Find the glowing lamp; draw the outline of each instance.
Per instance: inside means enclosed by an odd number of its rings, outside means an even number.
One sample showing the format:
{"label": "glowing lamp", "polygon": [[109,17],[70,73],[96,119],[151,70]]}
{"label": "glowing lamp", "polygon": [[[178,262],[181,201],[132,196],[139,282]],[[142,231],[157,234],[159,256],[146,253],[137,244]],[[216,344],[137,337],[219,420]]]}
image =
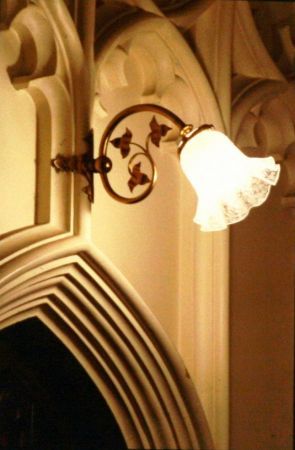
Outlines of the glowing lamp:
{"label": "glowing lamp", "polygon": [[[114,199],[127,204],[139,202],[148,196],[153,190],[157,178],[156,167],[150,149],[151,144],[159,148],[162,139],[170,132],[171,128],[164,123],[158,123],[156,115],[163,116],[179,129],[179,135],[178,152],[182,169],[194,188],[198,197],[197,208],[194,220],[200,226],[202,231],[216,231],[225,229],[229,225],[243,220],[248,214],[251,208],[261,205],[267,198],[271,187],[277,183],[281,167],[275,163],[274,157],[255,158],[244,155],[223,133],[214,130],[212,125],[204,125],[195,130],[191,125],[186,125],[179,117],[172,112],[158,105],[148,104],[142,104],[133,106],[122,111],[109,123],[102,137],[97,158],[93,157],[93,140],[91,131],[87,137],[88,149],[86,153],[69,157],[59,155],[51,162],[56,171],[80,173],[87,179],[88,185],[82,190],[87,194],[90,201],[94,201],[93,186],[93,174],[99,173],[103,184],[106,190]],[[121,122],[131,115],[149,111],[155,113],[149,124],[151,130],[146,137],[144,146],[134,141],[131,129],[127,126],[122,134],[116,135],[117,128]],[[130,193],[130,197],[116,191],[109,179],[114,163],[109,154],[109,148],[115,149],[122,160],[126,161],[127,175],[127,187]],[[146,171],[146,166],[150,167],[149,175]]]}
{"label": "glowing lamp", "polygon": [[275,163],[274,157],[255,158],[244,155],[232,142],[226,135],[209,127],[202,128],[191,131],[184,136],[180,146],[180,163],[183,170],[196,192],[198,199],[198,205],[194,221],[201,226],[201,231],[216,231],[225,229],[229,225],[243,220],[249,213],[250,209],[263,203],[267,199],[271,186],[277,184],[281,167]]}

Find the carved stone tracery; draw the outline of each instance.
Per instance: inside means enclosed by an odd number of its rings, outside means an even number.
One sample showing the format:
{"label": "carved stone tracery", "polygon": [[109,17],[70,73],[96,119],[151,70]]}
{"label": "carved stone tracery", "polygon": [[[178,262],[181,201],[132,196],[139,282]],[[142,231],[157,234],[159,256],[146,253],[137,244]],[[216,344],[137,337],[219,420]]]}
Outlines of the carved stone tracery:
{"label": "carved stone tracery", "polygon": [[[73,220],[72,213],[68,206],[72,201],[73,183],[77,184],[81,181],[70,177],[57,176],[50,166],[50,161],[59,151],[65,154],[73,154],[76,150],[76,142],[79,142],[78,151],[84,151],[81,135],[85,135],[89,125],[85,126],[89,114],[84,114],[82,120],[80,112],[90,100],[85,96],[83,101],[78,102],[78,86],[82,87],[85,83],[81,46],[66,8],[62,2],[37,0],[29,3],[9,1],[1,2],[2,26],[0,37],[3,47],[0,67],[2,88],[7,96],[6,105],[10,102],[12,106],[10,119],[5,110],[1,121],[2,137],[9,132],[14,117],[19,126],[15,137],[23,135],[24,148],[29,147],[31,153],[22,151],[22,144],[14,141],[13,137],[7,137],[7,145],[12,147],[8,153],[12,156],[15,152],[15,157],[5,170],[5,177],[19,177],[20,183],[13,188],[20,193],[23,185],[31,184],[30,205],[25,209],[32,215],[26,219],[24,214],[15,215],[12,201],[6,209],[7,217],[13,216],[14,222],[6,221],[6,226],[3,230],[6,238],[2,247],[2,259],[6,254],[11,257],[17,244],[13,236],[18,233],[23,243],[29,244],[44,238],[68,232],[73,229]],[[30,124],[30,130],[24,128],[27,120]],[[3,196],[11,196],[10,187]],[[1,151],[5,152],[5,141]],[[23,114],[23,120],[16,117]],[[34,141],[29,145],[29,138]],[[79,90],[81,97],[84,92]],[[26,189],[23,194],[28,195]]]}
{"label": "carved stone tracery", "polygon": [[262,40],[274,62],[289,81],[294,81],[295,69],[295,6],[293,2],[269,2],[250,1],[250,5],[255,23],[260,34]]}
{"label": "carved stone tracery", "polygon": [[[32,164],[36,155],[36,202],[33,221],[28,229],[13,228],[1,248],[1,291],[0,322],[2,328],[28,317],[37,317],[62,340],[87,371],[108,402],[130,448],[214,448],[203,411],[187,372],[153,314],[142,300],[134,294],[112,266],[103,267],[104,256],[93,250],[93,243],[89,244],[89,207],[80,195],[80,180],[76,177],[57,175],[50,167],[50,161],[59,151],[68,154],[84,152],[81,143],[89,128],[90,92],[85,73],[88,69],[78,36],[62,0],[35,0],[16,8],[16,2],[8,1],[5,16],[5,32],[10,35],[15,46],[14,58],[3,67],[7,84],[15,94],[26,96],[31,103],[36,121],[33,135],[36,139]],[[149,17],[124,36],[119,45],[108,42],[106,53],[113,49],[115,66],[119,62],[119,71],[113,74],[112,58],[103,60],[112,67],[102,75],[99,93],[103,92],[103,101],[98,102],[98,115],[105,121],[108,98],[125,92],[127,98],[135,81],[139,87],[136,100],[141,96],[168,103],[177,109],[180,100],[173,95],[187,97],[193,89],[198,112],[197,123],[202,113],[198,95],[210,98],[209,116],[220,126],[218,109],[205,77],[182,39],[169,22],[162,21],[151,25]],[[169,44],[170,33],[174,33],[175,41],[180,37],[178,54],[184,53],[184,61],[174,56],[174,44]],[[195,70],[202,82],[201,94],[198,86],[194,88]],[[143,53],[150,63],[142,67],[140,63]],[[141,43],[141,24],[146,39]],[[159,44],[164,57],[157,54]],[[193,108],[191,104],[187,116],[192,114]],[[117,104],[112,111],[116,112],[121,105]],[[161,23],[163,27],[159,35],[158,27]]]}
{"label": "carved stone tracery", "polygon": [[[31,268],[26,255],[34,258],[34,247],[69,233],[79,232],[79,215],[75,215],[74,191],[77,183],[66,177],[57,176],[49,169],[49,161],[59,150],[66,154],[84,150],[77,147],[89,128],[89,92],[83,76],[84,60],[79,42],[62,2],[39,0],[30,3],[10,0],[0,4],[4,31],[13,48],[11,61],[2,62],[2,71],[9,89],[30,99],[36,121],[36,213],[29,230],[12,229],[1,250],[3,273],[3,299],[1,318],[3,326],[32,314],[41,317],[61,339],[65,336],[69,346],[108,398],[130,444],[139,447],[164,446],[172,448],[194,446],[212,441],[201,422],[202,412],[193,393],[183,387],[185,372],[174,359],[174,353],[169,346],[155,341],[161,332],[158,326],[153,329],[153,319],[145,317],[145,305],[138,314],[139,300],[133,301],[126,293],[127,287],[118,288],[118,284],[105,285],[106,273],[99,268],[100,254],[93,257],[80,242],[80,255],[62,261],[50,245],[44,248],[53,263],[42,260],[37,268]],[[205,119],[222,129],[222,118],[212,89],[195,56],[174,25],[183,30],[189,28],[203,10],[210,7],[211,1],[159,2],[127,1],[120,9],[120,23],[116,22],[118,9],[110,10],[106,2],[97,4],[98,24],[96,47],[97,66],[94,117],[99,125],[98,134],[107,120],[121,108],[142,100],[162,103],[197,125]],[[252,155],[275,153],[280,160],[284,160],[288,179],[287,196],[291,197],[295,193],[294,169],[294,115],[288,101],[294,104],[294,93],[278,69],[270,64],[268,54],[258,59],[261,43],[247,49],[242,45],[251,41],[242,34],[249,25],[249,15],[238,2],[243,11],[239,17],[244,29],[237,26],[235,33],[240,39],[233,52],[233,138]],[[294,55],[292,25],[288,23],[278,28],[285,51],[286,74],[291,80]],[[121,308],[119,322],[130,327],[130,334],[124,338],[111,316]],[[210,270],[215,261],[210,260],[204,276],[215,286],[219,268]],[[122,374],[128,366],[137,378],[122,381]],[[204,259],[200,249],[205,242],[198,237],[200,267],[204,267]],[[159,392],[154,380],[163,380],[166,397]],[[217,255],[213,237],[206,254]],[[159,424],[147,421],[146,412],[159,419]],[[122,356],[116,343],[121,340],[126,351]],[[152,362],[151,368],[144,365],[142,355]],[[63,257],[73,242],[65,242]],[[79,310],[82,298],[88,306]],[[116,367],[107,355],[115,355]],[[201,288],[202,295],[196,295],[198,301],[206,296]],[[101,341],[96,337],[104,326]],[[106,357],[107,365],[99,354],[101,350]],[[130,399],[124,391],[124,385],[129,389]],[[215,379],[224,382],[223,373]],[[85,331],[85,324],[91,327],[92,332]],[[142,386],[147,398],[137,389]],[[108,381],[100,379],[101,370]],[[109,340],[115,342],[114,348],[109,347]],[[118,400],[111,392],[114,385]],[[24,275],[28,267],[33,271]],[[97,359],[93,368],[93,354]],[[14,271],[21,276],[10,276]],[[69,333],[63,332],[69,326]],[[14,262],[10,267],[9,258]]]}
{"label": "carved stone tracery", "polygon": [[[276,41],[271,41],[267,47],[270,53],[266,50],[255,31],[255,25],[250,13],[250,6],[239,2],[237,6],[236,36],[234,46],[234,65],[236,69],[232,81],[233,98],[232,111],[232,136],[236,143],[247,153],[252,156],[260,156],[273,155],[283,166],[283,178],[285,197],[282,202],[290,206],[292,205],[291,199],[294,195],[294,160],[293,152],[295,141],[295,119],[294,110],[291,105],[295,102],[295,90],[292,82],[291,65],[283,67],[276,57],[274,42],[278,42],[279,36],[287,38],[286,32],[288,27],[289,44],[291,42],[292,16],[287,19],[286,14],[277,21]],[[269,1],[265,5],[255,2],[250,2],[257,16],[257,11],[271,12],[271,8],[280,8],[279,5],[271,5]],[[291,62],[292,58],[290,47],[286,41],[281,41],[281,49],[285,55],[285,60]],[[268,27],[261,31],[267,46],[267,36],[272,35],[271,23],[267,22]],[[240,36],[249,32],[253,30],[253,36],[246,46]],[[244,61],[241,57],[241,49],[244,49],[247,56]],[[279,69],[285,70],[286,79]],[[256,74],[256,78],[248,76]],[[262,23],[256,18],[257,24]],[[248,67],[245,62],[249,61]]]}

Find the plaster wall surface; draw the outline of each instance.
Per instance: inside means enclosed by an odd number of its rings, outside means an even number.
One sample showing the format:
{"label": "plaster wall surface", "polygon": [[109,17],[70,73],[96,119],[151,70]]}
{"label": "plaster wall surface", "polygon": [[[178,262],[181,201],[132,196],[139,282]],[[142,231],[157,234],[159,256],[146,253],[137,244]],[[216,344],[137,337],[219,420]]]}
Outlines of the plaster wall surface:
{"label": "plaster wall surface", "polygon": [[280,188],[271,195],[266,205],[256,210],[242,223],[231,229],[231,278],[230,339],[231,419],[231,448],[237,450],[259,450],[263,449],[280,450],[293,448],[293,389],[294,367],[294,219],[289,211],[282,208],[280,200]]}

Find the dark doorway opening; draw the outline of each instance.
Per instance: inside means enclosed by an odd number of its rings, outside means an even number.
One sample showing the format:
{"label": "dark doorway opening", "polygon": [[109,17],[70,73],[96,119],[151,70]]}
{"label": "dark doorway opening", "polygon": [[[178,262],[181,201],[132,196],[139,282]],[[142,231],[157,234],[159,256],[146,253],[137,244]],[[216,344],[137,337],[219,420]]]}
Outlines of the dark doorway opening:
{"label": "dark doorway opening", "polygon": [[107,404],[86,372],[69,351],[53,333],[37,319],[29,319],[5,329],[0,334],[0,450],[122,450],[127,448],[119,428]]}

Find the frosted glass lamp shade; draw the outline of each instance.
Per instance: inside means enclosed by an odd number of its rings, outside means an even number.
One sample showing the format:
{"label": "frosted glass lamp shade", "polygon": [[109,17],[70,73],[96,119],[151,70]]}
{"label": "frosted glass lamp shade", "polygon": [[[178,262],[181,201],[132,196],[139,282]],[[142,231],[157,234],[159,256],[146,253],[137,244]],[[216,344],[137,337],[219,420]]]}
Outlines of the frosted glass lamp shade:
{"label": "frosted glass lamp shade", "polygon": [[277,183],[280,171],[280,167],[272,157],[257,158],[245,156],[223,133],[207,128],[200,132],[196,131],[185,137],[180,154],[180,161],[182,169],[196,191],[198,198],[198,204],[194,221],[200,225],[202,231],[216,231],[225,229],[228,225],[243,220],[248,214],[251,208],[260,205],[267,199],[271,186]]}

